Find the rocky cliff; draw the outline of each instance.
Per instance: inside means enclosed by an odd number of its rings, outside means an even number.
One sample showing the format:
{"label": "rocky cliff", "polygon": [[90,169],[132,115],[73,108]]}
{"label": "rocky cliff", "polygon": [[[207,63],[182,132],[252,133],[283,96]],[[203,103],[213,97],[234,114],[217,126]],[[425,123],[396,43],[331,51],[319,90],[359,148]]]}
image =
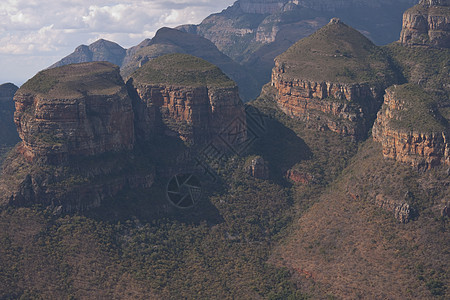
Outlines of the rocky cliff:
{"label": "rocky cliff", "polygon": [[17,92],[14,98],[16,106],[14,118],[22,142],[9,155],[5,161],[0,179],[1,203],[26,205],[39,203],[45,205],[52,205],[66,211],[79,211],[99,206],[101,202],[127,187],[137,188],[150,186],[153,181],[153,172],[150,166],[146,169],[136,167],[141,162],[139,157],[132,154],[135,140],[134,135],[134,117],[131,99],[128,95],[126,86],[120,76],[118,67],[106,62],[98,62],[72,65],[42,71],[23,85]]}
{"label": "rocky cliff", "polygon": [[388,58],[381,50],[361,34],[337,19],[332,19],[329,24],[307,38],[302,39],[275,60],[275,67],[272,72],[272,85],[277,91],[276,99],[280,108],[289,115],[300,119],[306,122],[312,127],[322,130],[330,130],[345,135],[349,135],[357,139],[363,138],[370,127],[382,102],[383,89],[396,81],[396,76]]}
{"label": "rocky cliff", "polygon": [[144,139],[151,127],[147,122],[153,118],[148,116],[155,113],[155,120],[162,119],[165,125],[167,134],[175,134],[189,144],[202,144],[209,141],[218,136],[225,127],[229,125],[237,118],[245,123],[245,116],[243,104],[239,97],[238,89],[235,83],[224,74],[218,68],[204,60],[185,54],[170,54],[152,60],[132,74],[129,84],[137,91],[138,100],[145,109],[143,114],[136,114],[137,120],[136,130]]}
{"label": "rocky cliff", "polygon": [[425,45],[435,47],[450,48],[450,2],[447,0],[421,0],[419,4],[409,9],[404,13],[403,20],[403,28],[401,34],[400,42],[404,45],[408,45],[412,46],[417,45]]}
{"label": "rocky cliff", "polygon": [[400,86],[394,86],[388,89],[386,93],[383,107],[379,113],[373,129],[373,138],[382,144],[384,157],[406,163],[418,168],[422,168],[426,169],[440,165],[445,165],[450,166],[450,153],[449,134],[450,130],[448,120],[440,112],[436,105],[435,101],[430,94],[419,87],[411,84]]}
{"label": "rocky cliff", "polygon": [[103,62],[72,65],[40,72],[20,88],[15,97],[16,110],[14,119],[20,136],[23,141],[21,148],[24,154],[30,161],[37,159],[58,163],[65,161],[71,155],[96,155],[111,151],[131,150],[133,146],[134,140],[132,105],[118,68],[109,63]]}
{"label": "rocky cliff", "polygon": [[261,156],[257,156],[248,160],[245,167],[245,172],[246,170],[247,174],[255,178],[267,180],[270,176],[270,172],[268,164]]}
{"label": "rocky cliff", "polygon": [[13,118],[14,112],[14,106],[13,97],[16,92],[18,87],[11,83],[8,83],[0,85],[0,128],[2,128],[0,135],[0,148],[4,146],[12,146],[19,141],[19,139]]}

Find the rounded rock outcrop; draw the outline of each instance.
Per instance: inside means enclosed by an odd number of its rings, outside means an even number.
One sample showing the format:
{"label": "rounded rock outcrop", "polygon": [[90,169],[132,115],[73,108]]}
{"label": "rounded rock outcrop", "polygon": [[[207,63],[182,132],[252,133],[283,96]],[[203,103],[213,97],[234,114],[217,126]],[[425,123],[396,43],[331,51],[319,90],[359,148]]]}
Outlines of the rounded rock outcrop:
{"label": "rounded rock outcrop", "polygon": [[420,3],[406,11],[403,16],[403,28],[401,34],[400,42],[404,45],[411,46],[427,46],[443,48],[450,48],[450,1],[446,0],[422,0]]}
{"label": "rounded rock outcrop", "polygon": [[396,75],[389,59],[385,53],[368,39],[356,30],[348,26],[338,19],[334,18],[325,26],[310,36],[299,41],[275,59],[275,67],[272,72],[272,80],[271,84],[277,91],[276,99],[279,106],[286,114],[306,122],[310,127],[322,130],[328,130],[359,139],[365,137],[383,101],[383,90],[397,81]]}
{"label": "rounded rock outcrop", "polygon": [[14,98],[16,109],[14,119],[19,135],[23,142],[21,147],[24,155],[30,161],[38,159],[53,163],[62,163],[71,156],[84,155],[95,155],[113,151],[129,150],[133,148],[134,141],[133,114],[132,104],[125,85],[119,73],[119,68],[111,63],[102,62],[69,65],[42,71],[24,84],[17,92]]}
{"label": "rounded rock outcrop", "polygon": [[238,119],[245,126],[245,115],[244,106],[239,97],[238,88],[236,84],[222,72],[219,68],[204,60],[187,54],[169,54],[150,61],[131,75],[129,83],[137,93],[137,100],[143,108],[136,115],[136,129],[139,134],[138,137],[145,140],[149,133],[150,128],[149,121],[162,119],[164,127],[174,133],[184,141],[193,144],[204,144],[217,136],[228,126]]}

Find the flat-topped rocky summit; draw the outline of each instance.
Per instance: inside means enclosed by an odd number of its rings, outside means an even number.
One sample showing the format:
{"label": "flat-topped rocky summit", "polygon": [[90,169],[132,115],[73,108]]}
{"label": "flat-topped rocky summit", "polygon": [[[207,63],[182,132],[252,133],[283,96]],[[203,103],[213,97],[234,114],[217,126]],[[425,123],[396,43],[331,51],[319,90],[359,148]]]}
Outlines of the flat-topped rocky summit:
{"label": "flat-topped rocky summit", "polygon": [[160,115],[166,125],[175,132],[185,141],[192,143],[204,143],[219,135],[222,130],[238,117],[245,122],[245,114],[243,104],[239,97],[238,88],[236,84],[218,68],[205,60],[186,54],[169,54],[150,61],[131,75],[130,83],[137,92],[140,102],[143,106],[136,115],[138,120],[137,131],[145,133],[150,128],[144,120],[149,120],[148,115],[152,110],[156,110],[157,118]]}
{"label": "flat-topped rocky summit", "polygon": [[281,55],[276,58],[272,76],[271,84],[277,91],[276,99],[279,106],[286,114],[304,121],[320,130],[330,130],[345,135],[353,136],[357,139],[363,138],[369,129],[383,100],[384,89],[396,81],[396,75],[386,54],[358,31],[348,26],[338,19],[334,18],[325,26],[310,36],[299,41]]}
{"label": "flat-topped rocky summit", "polygon": [[119,73],[119,68],[110,63],[104,62],[95,62],[65,66],[40,72],[21,87],[14,98],[16,104],[15,121],[20,137],[23,141],[21,149],[28,160],[41,159],[57,163],[67,160],[69,156],[78,155],[96,155],[111,151],[129,150],[133,148],[134,138],[132,104],[125,85]]}

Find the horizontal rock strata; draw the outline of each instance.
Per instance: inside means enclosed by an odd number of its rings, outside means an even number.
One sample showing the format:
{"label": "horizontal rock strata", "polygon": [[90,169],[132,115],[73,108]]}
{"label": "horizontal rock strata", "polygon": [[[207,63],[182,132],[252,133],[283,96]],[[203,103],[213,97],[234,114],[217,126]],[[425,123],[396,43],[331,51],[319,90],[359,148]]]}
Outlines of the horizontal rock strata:
{"label": "horizontal rock strata", "polygon": [[401,34],[400,42],[404,45],[423,45],[446,48],[450,48],[450,2],[447,0],[422,0],[419,4],[408,10],[404,13],[403,20],[403,28]]}
{"label": "horizontal rock strata", "polygon": [[[450,166],[449,139],[448,132],[444,127],[440,130],[429,131],[418,127],[414,129],[402,127],[400,122],[405,122],[400,113],[408,109],[408,99],[403,98],[395,92],[403,87],[394,86],[387,90],[383,107],[379,113],[373,128],[373,138],[382,144],[384,157],[409,164],[415,167],[420,167],[426,169],[440,165],[446,165]],[[422,113],[425,119],[428,110]]]}

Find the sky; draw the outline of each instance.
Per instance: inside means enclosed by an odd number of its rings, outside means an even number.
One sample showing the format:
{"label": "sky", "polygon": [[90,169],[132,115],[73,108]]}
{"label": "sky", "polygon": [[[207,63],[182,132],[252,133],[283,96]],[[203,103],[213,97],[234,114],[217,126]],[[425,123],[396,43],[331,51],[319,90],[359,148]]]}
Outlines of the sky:
{"label": "sky", "polygon": [[219,12],[231,5],[236,0],[154,0],[150,1],[136,0],[1,0],[0,5],[0,84],[10,82],[19,86],[39,71],[46,68],[72,52],[78,46],[82,44],[87,45],[101,38],[116,42],[125,48],[136,45],[146,38],[152,38],[157,30],[162,27],[174,27],[184,24],[198,24],[206,17],[212,13]]}

